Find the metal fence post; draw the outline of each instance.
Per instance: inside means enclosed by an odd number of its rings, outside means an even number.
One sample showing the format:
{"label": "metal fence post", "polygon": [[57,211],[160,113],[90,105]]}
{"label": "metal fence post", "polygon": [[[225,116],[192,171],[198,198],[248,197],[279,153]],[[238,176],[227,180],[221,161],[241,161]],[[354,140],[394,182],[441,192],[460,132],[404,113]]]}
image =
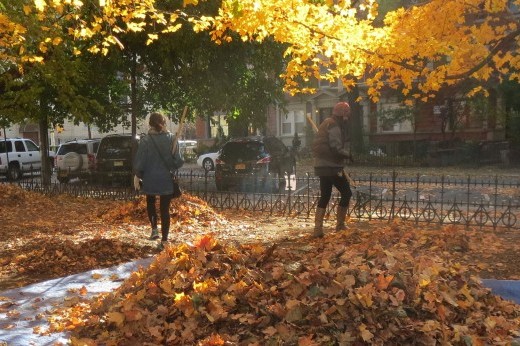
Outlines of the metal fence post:
{"label": "metal fence post", "polygon": [[471,178],[469,174],[467,177],[467,199],[466,218],[466,230],[468,230],[470,221],[470,209],[469,211],[470,205],[470,193],[471,186],[470,188],[471,182]]}
{"label": "metal fence post", "polygon": [[392,172],[392,194],[391,209],[389,215],[389,221],[394,219],[395,214],[395,210],[396,194],[397,194],[396,187],[396,183],[397,173],[394,169]]}
{"label": "metal fence post", "polygon": [[416,225],[418,224],[420,216],[419,209],[419,204],[420,198],[419,194],[420,184],[420,173],[417,173],[416,178],[416,202],[415,217],[415,221]]}
{"label": "metal fence post", "polygon": [[441,177],[441,201],[440,217],[440,224],[442,225],[444,221],[443,211],[444,207],[444,182],[445,178],[444,173]]}
{"label": "metal fence post", "polygon": [[372,189],[373,177],[373,173],[370,173],[369,176],[369,193],[368,208],[367,213],[368,211],[369,220],[372,220],[372,199],[373,193]]}
{"label": "metal fence post", "polygon": [[310,216],[311,210],[311,204],[310,187],[310,175],[307,171],[306,175],[307,189],[307,205],[309,206],[308,209],[307,214],[307,218],[311,217]]}

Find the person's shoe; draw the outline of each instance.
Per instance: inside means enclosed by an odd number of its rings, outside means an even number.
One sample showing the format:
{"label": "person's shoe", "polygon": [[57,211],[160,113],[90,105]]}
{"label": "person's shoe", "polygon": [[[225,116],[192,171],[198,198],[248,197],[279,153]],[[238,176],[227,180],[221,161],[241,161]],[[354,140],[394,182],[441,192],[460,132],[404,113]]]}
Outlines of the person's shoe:
{"label": "person's shoe", "polygon": [[345,223],[347,214],[348,213],[348,209],[349,208],[345,207],[338,206],[337,211],[337,217],[336,232],[348,230],[348,228]]}
{"label": "person's shoe", "polygon": [[312,235],[313,238],[322,238],[324,235],[323,229],[319,228],[314,228]]}
{"label": "person's shoe", "polygon": [[153,229],[149,238],[151,240],[156,240],[160,238],[159,234],[157,229]]}
{"label": "person's shoe", "polygon": [[168,246],[168,241],[161,241],[161,243],[160,241],[157,247],[158,249],[159,250],[161,251],[164,250],[164,248]]}

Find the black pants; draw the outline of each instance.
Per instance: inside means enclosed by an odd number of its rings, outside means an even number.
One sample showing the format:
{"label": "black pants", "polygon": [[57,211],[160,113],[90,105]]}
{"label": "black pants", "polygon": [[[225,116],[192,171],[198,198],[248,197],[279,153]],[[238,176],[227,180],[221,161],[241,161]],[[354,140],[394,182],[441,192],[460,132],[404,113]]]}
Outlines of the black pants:
{"label": "black pants", "polygon": [[[167,241],[169,232],[170,224],[170,214],[169,210],[172,197],[172,195],[160,195],[160,209],[161,225],[161,229],[162,241]],[[148,216],[151,224],[152,229],[157,229],[157,223],[156,200],[156,195],[146,195],[147,209]]]}
{"label": "black pants", "polygon": [[344,174],[339,175],[329,176],[320,176],[320,198],[318,202],[318,207],[322,208],[326,208],[328,203],[330,200],[332,192],[332,186],[336,187],[340,194],[340,199],[339,206],[344,207],[348,207],[352,194],[349,182]]}

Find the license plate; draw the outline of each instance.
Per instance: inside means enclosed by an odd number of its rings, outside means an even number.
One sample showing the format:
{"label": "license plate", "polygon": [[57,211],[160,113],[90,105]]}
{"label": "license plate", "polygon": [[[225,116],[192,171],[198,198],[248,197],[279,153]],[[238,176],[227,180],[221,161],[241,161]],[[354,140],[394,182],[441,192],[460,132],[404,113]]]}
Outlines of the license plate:
{"label": "license plate", "polygon": [[241,164],[236,164],[235,167],[235,169],[240,170],[244,170],[246,167],[247,166],[243,163],[239,163]]}
{"label": "license plate", "polygon": [[114,167],[122,167],[123,165],[123,161],[114,161]]}

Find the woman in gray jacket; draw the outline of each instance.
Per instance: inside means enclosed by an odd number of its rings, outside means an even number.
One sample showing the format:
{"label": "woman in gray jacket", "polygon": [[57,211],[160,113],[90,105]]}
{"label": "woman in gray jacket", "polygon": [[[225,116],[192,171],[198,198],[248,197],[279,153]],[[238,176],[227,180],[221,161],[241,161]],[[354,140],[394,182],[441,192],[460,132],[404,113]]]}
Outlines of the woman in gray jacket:
{"label": "woman in gray jacket", "polygon": [[[149,118],[149,124],[150,128],[148,134],[141,138],[134,162],[134,171],[137,179],[142,182],[141,191],[146,195],[147,211],[152,230],[150,237],[151,240],[159,239],[157,214],[156,209],[156,197],[159,196],[160,206],[161,228],[161,242],[158,247],[162,249],[168,240],[170,224],[170,205],[173,193],[173,186],[172,173],[180,167],[175,164],[174,156],[180,159],[180,154],[178,144],[174,153],[172,153],[173,145],[177,139],[166,129],[166,120],[162,114],[153,112]],[[140,187],[136,185],[136,190]]]}

